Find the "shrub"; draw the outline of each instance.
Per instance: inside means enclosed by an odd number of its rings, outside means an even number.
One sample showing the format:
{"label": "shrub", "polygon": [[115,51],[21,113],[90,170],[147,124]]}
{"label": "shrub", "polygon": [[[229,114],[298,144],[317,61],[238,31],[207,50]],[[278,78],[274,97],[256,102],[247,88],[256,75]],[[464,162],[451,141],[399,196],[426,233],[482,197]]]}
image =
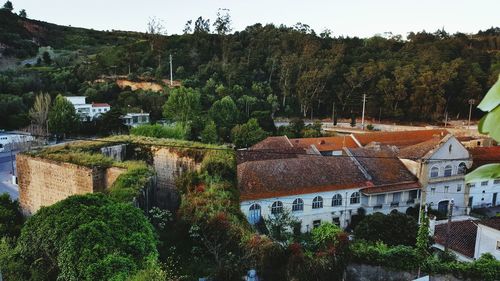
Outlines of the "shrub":
{"label": "shrub", "polygon": [[0,195],[0,238],[7,237],[17,237],[20,233],[21,228],[24,220],[19,204],[17,200],[12,200],[7,192]]}
{"label": "shrub", "polygon": [[142,162],[135,161],[133,162],[125,162],[120,165],[127,167],[127,171],[118,176],[116,180],[108,190],[109,195],[114,198],[121,202],[132,202],[133,198],[137,195],[140,190],[145,187],[150,180],[154,173],[146,164]]}
{"label": "shrub", "polygon": [[131,128],[130,133],[131,135],[140,136],[159,138],[183,139],[185,139],[186,135],[186,128],[179,123],[171,125],[162,125],[158,124],[150,125],[143,125],[133,128]]}

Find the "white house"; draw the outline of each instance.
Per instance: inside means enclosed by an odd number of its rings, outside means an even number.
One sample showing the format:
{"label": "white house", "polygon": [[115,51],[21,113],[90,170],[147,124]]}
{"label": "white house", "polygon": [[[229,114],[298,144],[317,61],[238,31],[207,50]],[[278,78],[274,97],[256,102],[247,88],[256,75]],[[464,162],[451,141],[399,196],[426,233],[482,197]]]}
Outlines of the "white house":
{"label": "white house", "polygon": [[35,140],[34,137],[27,133],[17,132],[0,132],[0,152],[9,151],[12,149],[16,150],[20,148],[16,146],[18,146],[26,144]]}
{"label": "white house", "polygon": [[[492,207],[500,205],[500,178],[486,177],[487,178],[476,179],[473,181],[467,183],[470,191],[469,200],[469,206],[472,208],[477,208]],[[487,164],[500,163],[500,146],[491,146],[489,147],[477,147],[469,149],[473,160],[473,167],[469,170],[473,171],[477,168]]]}
{"label": "white house", "polygon": [[468,189],[465,185],[464,177],[467,170],[472,164],[470,155],[466,148],[453,136],[449,134],[443,137],[434,138],[427,141],[400,149],[398,154],[403,163],[418,177],[422,188],[422,202],[433,208],[445,214],[448,214],[449,205],[452,199],[454,200],[454,206],[453,215],[461,215],[467,213],[468,197]]}
{"label": "white house", "polygon": [[125,125],[131,127],[135,127],[140,125],[149,124],[150,121],[149,117],[149,113],[127,113],[127,114],[121,117]]}
{"label": "white house", "polygon": [[102,114],[108,112],[111,108],[110,104],[104,103],[98,103],[86,104],[86,97],[82,96],[67,96],[66,99],[72,103],[75,108],[76,113],[79,115],[82,121],[89,121],[93,120],[98,117]]}
{"label": "white house", "polygon": [[431,220],[430,227],[430,231],[434,238],[435,244],[432,246],[443,251],[446,247],[457,256],[458,260],[470,262],[479,258],[486,253],[492,254],[496,259],[500,259],[500,217],[481,220],[472,220],[452,221],[449,226],[447,222],[441,223]]}
{"label": "white house", "polygon": [[[310,149],[304,148],[303,153],[297,152],[293,156],[288,149],[286,153],[281,154],[277,151],[262,153],[265,147],[261,143],[256,146],[259,150],[241,152],[246,157],[239,157],[238,169],[238,185],[240,192],[240,206],[241,210],[252,224],[262,219],[287,209],[301,222],[301,231],[306,232],[324,222],[331,222],[339,225],[344,228],[348,226],[353,216],[357,214],[360,207],[364,208],[367,214],[375,212],[389,213],[395,211],[406,212],[409,207],[413,208],[418,199],[420,186],[416,177],[410,173],[402,163],[388,150],[358,148],[354,149],[345,148],[342,156],[323,156],[319,154],[309,155],[304,153]],[[281,140],[275,139],[263,141],[274,147],[283,147],[279,142],[288,140]],[[261,152],[263,158],[254,157],[256,152],[259,157]],[[379,198],[384,198],[382,203]]]}

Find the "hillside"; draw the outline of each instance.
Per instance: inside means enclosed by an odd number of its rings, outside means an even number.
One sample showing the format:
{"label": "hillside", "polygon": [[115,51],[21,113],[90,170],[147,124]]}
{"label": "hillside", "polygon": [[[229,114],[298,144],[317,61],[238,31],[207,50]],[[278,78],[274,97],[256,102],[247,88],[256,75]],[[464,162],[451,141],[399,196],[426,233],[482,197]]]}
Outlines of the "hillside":
{"label": "hillside", "polygon": [[[162,118],[162,106],[167,96],[168,89],[160,90],[164,79],[170,78],[169,55],[173,56],[173,77],[201,94],[201,113],[206,114],[215,102],[229,95],[238,110],[237,123],[244,122],[251,116],[269,116],[322,118],[331,116],[333,107],[339,118],[360,117],[362,94],[368,94],[367,116],[395,121],[407,121],[441,122],[446,114],[449,119],[464,119],[468,114],[468,100],[479,100],[500,74],[500,28],[492,28],[473,34],[449,34],[444,30],[410,33],[405,40],[399,36],[374,36],[370,38],[332,37],[327,33],[317,33],[304,24],[298,24],[292,27],[256,24],[230,34],[230,17],[220,19],[213,33],[207,19],[200,18],[182,35],[169,36],[119,31],[106,32],[64,26],[23,18],[4,10],[0,10],[0,48],[2,62],[13,64],[18,62],[17,69],[0,72],[0,106],[9,113],[9,120],[0,121],[1,128],[18,128],[28,124],[27,111],[33,103],[34,93],[47,92],[54,96],[59,93],[67,95],[86,95],[89,102],[105,102],[125,111],[129,108],[151,112],[153,121]],[[114,82],[90,83],[104,76],[126,76],[131,85],[156,82],[159,86],[149,87],[120,87]],[[473,111],[473,118],[479,118],[481,113]]]}

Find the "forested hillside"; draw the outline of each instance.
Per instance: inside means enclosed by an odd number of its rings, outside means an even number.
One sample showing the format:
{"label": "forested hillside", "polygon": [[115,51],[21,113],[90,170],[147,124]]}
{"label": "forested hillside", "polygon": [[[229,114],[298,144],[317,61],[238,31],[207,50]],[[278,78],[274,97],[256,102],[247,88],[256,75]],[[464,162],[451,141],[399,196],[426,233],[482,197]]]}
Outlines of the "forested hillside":
{"label": "forested hillside", "polygon": [[333,106],[339,117],[347,118],[360,115],[362,94],[367,94],[368,116],[399,121],[441,121],[447,111],[449,118],[467,118],[469,99],[479,100],[497,78],[500,71],[500,28],[492,28],[473,34],[449,34],[445,31],[409,33],[406,38],[396,35],[375,36],[370,38],[331,37],[328,30],[318,33],[301,23],[292,27],[255,24],[241,31],[232,32],[230,15],[222,9],[213,23],[202,18],[186,23],[185,34],[166,36],[159,21],[151,20],[147,33],[98,31],[56,25],[28,19],[4,9],[0,11],[0,59],[17,56],[19,66],[0,72],[0,110],[9,117],[0,121],[1,128],[17,128],[29,124],[27,112],[32,105],[35,93],[48,92],[54,97],[57,93],[88,96],[88,101],[106,102],[124,109],[141,109],[152,113],[152,120],[162,119],[162,107],[166,100],[169,90],[159,93],[121,89],[111,82],[92,83],[103,75],[127,75],[130,80],[161,81],[169,76],[169,55],[172,54],[174,79],[182,80],[183,85],[197,90],[200,94],[202,112],[207,112],[215,102],[229,95],[238,108],[238,123],[244,123],[249,117],[265,113],[273,116],[318,118],[331,117]]}

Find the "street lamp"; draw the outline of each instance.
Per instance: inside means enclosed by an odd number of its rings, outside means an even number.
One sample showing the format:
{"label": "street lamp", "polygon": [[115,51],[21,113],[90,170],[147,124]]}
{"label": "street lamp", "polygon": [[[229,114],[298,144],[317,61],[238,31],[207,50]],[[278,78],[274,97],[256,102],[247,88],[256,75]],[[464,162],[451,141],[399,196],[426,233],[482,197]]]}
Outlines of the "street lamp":
{"label": "street lamp", "polygon": [[470,106],[469,113],[468,124],[467,128],[468,130],[470,129],[470,125],[471,117],[472,107],[475,103],[475,99],[469,99],[468,102]]}

